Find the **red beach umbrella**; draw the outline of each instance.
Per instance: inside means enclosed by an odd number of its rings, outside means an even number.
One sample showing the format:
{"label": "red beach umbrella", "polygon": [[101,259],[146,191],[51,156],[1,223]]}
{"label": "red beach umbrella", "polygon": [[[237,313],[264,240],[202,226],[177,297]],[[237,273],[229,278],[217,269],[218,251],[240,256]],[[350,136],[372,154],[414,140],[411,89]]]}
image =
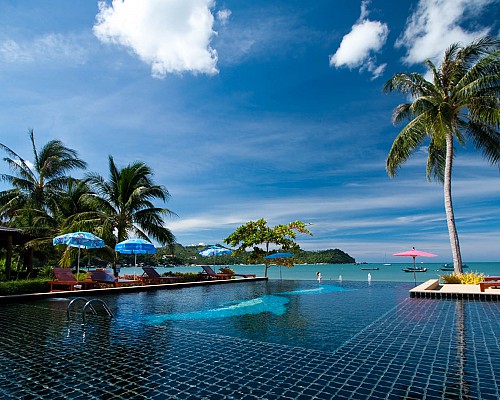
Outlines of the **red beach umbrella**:
{"label": "red beach umbrella", "polygon": [[417,256],[426,257],[435,257],[438,255],[431,253],[416,250],[414,246],[411,250],[399,253],[393,254],[393,256],[412,257],[413,259],[414,280],[416,284],[416,280],[415,265],[415,260]]}

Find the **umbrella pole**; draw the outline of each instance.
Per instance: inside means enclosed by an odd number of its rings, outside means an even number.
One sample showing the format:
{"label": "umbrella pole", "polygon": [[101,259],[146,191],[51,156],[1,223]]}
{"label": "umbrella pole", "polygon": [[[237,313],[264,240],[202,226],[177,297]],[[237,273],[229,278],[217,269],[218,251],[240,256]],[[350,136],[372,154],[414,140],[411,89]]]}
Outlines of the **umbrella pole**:
{"label": "umbrella pole", "polygon": [[413,266],[414,282],[415,287],[416,285],[416,272],[415,267],[416,269],[415,261],[416,257],[413,257]]}
{"label": "umbrella pole", "polygon": [[80,251],[81,251],[80,247],[78,247],[78,251],[77,264],[77,279],[78,281],[79,269],[80,255]]}
{"label": "umbrella pole", "polygon": [[135,259],[134,263],[135,261],[134,270],[134,280],[136,280],[136,275],[137,261],[137,257],[136,259],[137,254],[134,253],[134,261]]}

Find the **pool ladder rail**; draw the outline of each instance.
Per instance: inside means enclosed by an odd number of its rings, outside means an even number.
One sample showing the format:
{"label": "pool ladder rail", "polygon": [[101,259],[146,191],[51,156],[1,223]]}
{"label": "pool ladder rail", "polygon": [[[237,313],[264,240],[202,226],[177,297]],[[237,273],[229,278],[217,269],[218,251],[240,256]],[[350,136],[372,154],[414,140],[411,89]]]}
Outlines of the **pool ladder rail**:
{"label": "pool ladder rail", "polygon": [[70,301],[67,307],[67,321],[69,325],[71,318],[71,308],[74,303],[85,302],[85,304],[82,309],[82,326],[85,326],[87,322],[86,316],[88,308],[95,315],[97,315],[97,312],[92,303],[98,303],[102,305],[102,307],[110,318],[113,318],[114,316],[110,309],[104,301],[100,299],[88,299],[81,297],[77,297]]}

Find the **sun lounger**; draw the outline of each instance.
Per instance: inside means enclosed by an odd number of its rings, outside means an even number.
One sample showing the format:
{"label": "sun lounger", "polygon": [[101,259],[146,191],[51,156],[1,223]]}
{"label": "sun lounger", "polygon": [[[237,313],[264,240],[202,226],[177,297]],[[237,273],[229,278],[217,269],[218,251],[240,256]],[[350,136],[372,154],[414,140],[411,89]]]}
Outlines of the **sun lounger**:
{"label": "sun lounger", "polygon": [[[53,287],[62,287],[68,290],[73,291],[76,289],[75,286],[81,286],[81,288],[86,288],[93,283],[89,281],[78,281],[72,272],[69,268],[54,268],[53,272],[56,279],[49,282],[50,286],[50,291],[58,291]],[[63,288],[58,290],[64,290]]]}
{"label": "sun lounger", "polygon": [[482,282],[480,282],[480,291],[483,292],[484,292],[487,287],[499,287],[500,289],[500,276],[492,276],[490,277],[484,277]]}
{"label": "sun lounger", "polygon": [[147,267],[142,267],[143,271],[142,279],[143,283],[148,284],[164,284],[173,283],[180,280],[181,278],[177,276],[162,276],[157,272],[155,268],[149,266]]}
{"label": "sun lounger", "polygon": [[246,278],[252,277],[254,278],[257,276],[254,274],[244,274],[232,273],[229,275],[234,276],[240,276]]}
{"label": "sun lounger", "polygon": [[200,273],[203,279],[230,279],[232,275],[232,274],[215,273],[213,269],[209,266],[205,265],[200,266],[202,267],[204,271]]}
{"label": "sun lounger", "polygon": [[124,279],[118,278],[118,279],[114,276],[112,271],[106,270],[98,270],[90,272],[92,281],[94,282],[113,285],[114,287],[118,287],[130,285],[142,285],[142,281],[138,280]]}

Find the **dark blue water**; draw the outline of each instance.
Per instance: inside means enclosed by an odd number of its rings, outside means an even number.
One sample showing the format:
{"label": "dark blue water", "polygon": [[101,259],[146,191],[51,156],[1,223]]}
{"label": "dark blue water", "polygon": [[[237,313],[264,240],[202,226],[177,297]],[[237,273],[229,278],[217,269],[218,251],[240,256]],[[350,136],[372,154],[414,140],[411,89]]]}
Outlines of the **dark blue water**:
{"label": "dark blue water", "polygon": [[393,307],[404,298],[408,297],[408,291],[411,285],[387,283],[376,283],[346,282],[341,284],[300,281],[271,281],[247,285],[225,285],[221,287],[193,288],[178,294],[174,292],[157,292],[154,301],[149,303],[145,311],[145,323],[178,327],[210,333],[321,350],[332,351]]}
{"label": "dark blue water", "polygon": [[68,298],[0,305],[0,399],[107,399],[111,398],[156,399],[333,399],[337,398],[370,399],[404,398],[413,399],[499,399],[500,366],[500,304],[469,301],[450,301],[408,298],[412,283],[384,282],[350,282],[271,281],[237,283],[148,292],[101,296],[113,312],[114,319],[102,314],[88,316],[86,325],[82,326],[81,310],[75,309],[68,324],[66,317]]}

